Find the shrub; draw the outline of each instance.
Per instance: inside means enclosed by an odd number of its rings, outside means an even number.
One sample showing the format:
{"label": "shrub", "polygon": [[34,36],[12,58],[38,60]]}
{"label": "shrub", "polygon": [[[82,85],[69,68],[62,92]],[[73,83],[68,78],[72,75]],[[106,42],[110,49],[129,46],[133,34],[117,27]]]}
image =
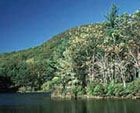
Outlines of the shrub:
{"label": "shrub", "polygon": [[108,84],[106,89],[107,89],[106,93],[107,91],[107,95],[114,95],[115,85],[114,81],[111,81],[109,85]]}
{"label": "shrub", "polygon": [[96,86],[97,85],[93,82],[91,83],[89,83],[86,89],[86,93],[89,95],[93,95],[94,89]]}
{"label": "shrub", "polygon": [[50,81],[48,81],[44,83],[41,87],[42,91],[50,91],[52,88],[52,82]]}
{"label": "shrub", "polygon": [[73,86],[72,88],[72,92],[75,96],[84,94],[84,88],[83,90],[82,86],[78,86],[80,85],[76,86]]}
{"label": "shrub", "polygon": [[138,80],[135,80],[133,84],[134,84],[133,87],[134,85],[134,89],[133,89],[135,93],[140,93],[140,79],[136,79]]}
{"label": "shrub", "polygon": [[102,84],[97,84],[99,85],[96,85],[94,89],[93,94],[94,95],[98,96],[99,94],[99,96],[104,94],[104,88]]}
{"label": "shrub", "polygon": [[124,90],[125,94],[129,95],[130,94],[134,95],[133,94],[135,93],[135,89],[134,91],[135,87],[134,82],[130,83],[128,83],[126,88]]}
{"label": "shrub", "polygon": [[59,77],[54,77],[52,80],[52,84],[59,84],[61,80],[60,79]]}
{"label": "shrub", "polygon": [[20,87],[18,91],[22,93],[29,92],[33,92],[34,90],[34,89],[28,86],[25,87],[25,86],[21,87]]}
{"label": "shrub", "polygon": [[123,96],[124,94],[124,89],[123,84],[116,84],[114,88],[114,95],[117,96]]}

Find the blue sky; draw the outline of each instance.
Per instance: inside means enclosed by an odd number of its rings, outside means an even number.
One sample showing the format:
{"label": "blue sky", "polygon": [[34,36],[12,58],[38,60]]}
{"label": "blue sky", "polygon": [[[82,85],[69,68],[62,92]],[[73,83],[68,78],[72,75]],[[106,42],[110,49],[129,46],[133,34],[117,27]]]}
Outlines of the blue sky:
{"label": "blue sky", "polygon": [[112,3],[114,3],[119,7],[119,11],[120,13],[125,12],[131,13],[140,8],[140,0],[0,0],[0,53],[20,50],[36,46],[46,41],[53,36],[68,29],[79,25],[91,23],[100,22],[105,20],[104,15],[106,14],[110,7]]}

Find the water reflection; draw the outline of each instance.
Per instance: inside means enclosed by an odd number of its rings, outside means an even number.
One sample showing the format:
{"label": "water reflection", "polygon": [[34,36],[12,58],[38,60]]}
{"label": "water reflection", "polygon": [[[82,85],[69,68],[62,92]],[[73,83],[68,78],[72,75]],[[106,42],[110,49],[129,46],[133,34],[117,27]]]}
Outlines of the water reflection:
{"label": "water reflection", "polygon": [[[140,100],[76,100],[51,100],[50,98],[40,94],[41,95],[9,95],[0,95],[0,113],[140,113],[140,107],[139,109],[140,104]],[[3,102],[4,101],[6,102]]]}

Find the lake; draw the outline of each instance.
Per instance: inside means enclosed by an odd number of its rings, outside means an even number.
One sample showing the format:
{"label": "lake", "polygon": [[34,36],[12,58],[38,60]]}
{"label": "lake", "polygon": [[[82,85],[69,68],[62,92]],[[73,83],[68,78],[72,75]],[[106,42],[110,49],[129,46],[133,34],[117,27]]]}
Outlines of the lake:
{"label": "lake", "polygon": [[0,94],[0,113],[140,113],[140,100],[114,100],[110,99],[104,100],[52,100],[48,95],[44,93],[37,94],[22,94],[16,93],[14,94]]}

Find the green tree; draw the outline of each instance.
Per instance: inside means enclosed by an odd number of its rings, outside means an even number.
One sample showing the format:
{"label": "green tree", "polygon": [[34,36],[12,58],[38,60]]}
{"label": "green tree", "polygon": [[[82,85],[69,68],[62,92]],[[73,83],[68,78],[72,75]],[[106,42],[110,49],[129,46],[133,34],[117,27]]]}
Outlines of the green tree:
{"label": "green tree", "polygon": [[107,20],[108,21],[110,26],[113,28],[115,27],[115,21],[118,16],[118,10],[116,5],[114,4],[113,4],[111,9],[109,13],[105,16]]}

